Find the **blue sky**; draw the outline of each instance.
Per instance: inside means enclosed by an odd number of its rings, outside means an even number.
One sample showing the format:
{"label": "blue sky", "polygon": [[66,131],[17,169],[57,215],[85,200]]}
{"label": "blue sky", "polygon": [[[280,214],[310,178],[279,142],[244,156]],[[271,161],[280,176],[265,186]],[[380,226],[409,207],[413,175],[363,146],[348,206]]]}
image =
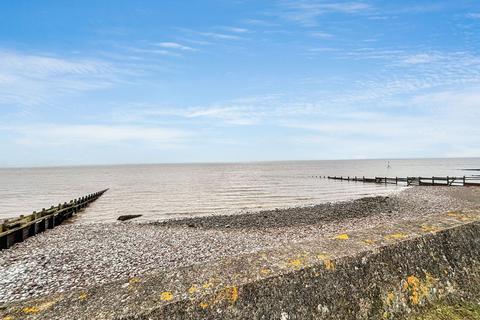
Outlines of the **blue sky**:
{"label": "blue sky", "polygon": [[0,1],[0,166],[24,166],[125,163],[241,161],[301,159],[331,159],[480,156],[480,3],[476,1],[338,1],[308,0],[250,1],[246,0],[176,1],[18,1]]}

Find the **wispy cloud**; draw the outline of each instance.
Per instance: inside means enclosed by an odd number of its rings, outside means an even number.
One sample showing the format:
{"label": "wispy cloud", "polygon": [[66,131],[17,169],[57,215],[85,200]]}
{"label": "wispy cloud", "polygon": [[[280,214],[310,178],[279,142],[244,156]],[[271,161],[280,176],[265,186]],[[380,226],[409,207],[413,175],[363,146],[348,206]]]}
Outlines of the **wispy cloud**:
{"label": "wispy cloud", "polygon": [[468,14],[467,15],[468,18],[476,19],[480,19],[480,13],[470,13]]}
{"label": "wispy cloud", "polygon": [[222,27],[222,29],[228,31],[228,32],[237,33],[246,33],[250,32],[250,30],[245,28],[235,27]]}
{"label": "wispy cloud", "polygon": [[197,32],[197,34],[207,37],[217,39],[236,40],[240,39],[240,37],[236,35],[222,33],[214,32]]}
{"label": "wispy cloud", "polygon": [[435,57],[429,54],[421,53],[423,54],[418,54],[407,56],[401,61],[404,63],[413,65],[417,64],[421,64],[433,62],[435,59]]}
{"label": "wispy cloud", "polygon": [[17,105],[26,105],[31,106],[46,103],[59,96],[106,88],[112,86],[118,79],[118,70],[106,62],[90,59],[69,59],[37,54],[27,54],[10,51],[0,51],[0,104]]}
{"label": "wispy cloud", "polygon": [[325,14],[332,13],[352,14],[364,12],[371,9],[371,5],[363,2],[332,2],[326,1],[304,0],[295,1],[291,0],[285,0],[280,2],[281,8],[280,13],[280,17],[307,26],[316,26],[318,17]]}
{"label": "wispy cloud", "polygon": [[472,87],[474,88],[455,90],[441,90],[430,93],[417,95],[413,97],[412,104],[425,108],[427,107],[436,112],[447,112],[451,114],[458,114],[468,119],[478,119],[480,116],[480,87]]}
{"label": "wispy cloud", "polygon": [[17,142],[22,144],[35,145],[54,145],[59,146],[76,144],[87,145],[97,145],[126,142],[139,142],[157,145],[172,145],[180,142],[189,136],[188,132],[177,129],[134,126],[92,125],[68,125],[46,124],[30,124],[32,125],[6,126],[0,126],[0,131],[8,132],[14,135]]}
{"label": "wispy cloud", "polygon": [[263,19],[244,19],[242,22],[248,25],[250,25],[258,27],[274,27],[279,26],[279,24],[274,22]]}
{"label": "wispy cloud", "polygon": [[174,49],[188,51],[197,51],[194,48],[187,46],[174,42],[161,42],[157,44],[156,45],[163,48],[172,49]]}
{"label": "wispy cloud", "polygon": [[318,31],[314,32],[311,32],[310,35],[315,38],[324,39],[329,39],[334,37],[334,35],[330,33]]}
{"label": "wispy cloud", "polygon": [[184,41],[201,45],[211,45],[221,40],[240,40],[244,38],[241,35],[248,32],[247,29],[231,27],[212,27],[205,30],[196,30],[188,28],[177,27],[173,29],[178,31],[184,35]]}

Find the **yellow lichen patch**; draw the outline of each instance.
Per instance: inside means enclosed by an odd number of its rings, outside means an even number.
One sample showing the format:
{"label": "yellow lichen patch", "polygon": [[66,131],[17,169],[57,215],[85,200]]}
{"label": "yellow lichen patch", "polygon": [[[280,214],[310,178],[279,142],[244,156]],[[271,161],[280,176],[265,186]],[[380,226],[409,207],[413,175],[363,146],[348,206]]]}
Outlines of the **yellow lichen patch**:
{"label": "yellow lichen patch", "polygon": [[225,291],[227,299],[233,304],[238,300],[238,287],[234,286],[230,286],[225,288]]}
{"label": "yellow lichen patch", "polygon": [[421,226],[421,230],[424,232],[429,233],[435,233],[439,231],[440,229],[440,228],[433,226],[429,225],[425,225],[425,224]]}
{"label": "yellow lichen patch", "polygon": [[88,294],[85,292],[81,292],[79,295],[79,299],[82,300],[84,300],[88,298]]}
{"label": "yellow lichen patch", "polygon": [[136,277],[131,277],[133,278],[130,278],[128,282],[129,282],[130,285],[132,285],[140,282],[141,281],[140,279]]}
{"label": "yellow lichen patch", "polygon": [[160,298],[163,301],[171,301],[173,299],[173,295],[172,292],[168,291],[166,291],[161,293]]}
{"label": "yellow lichen patch", "polygon": [[412,305],[417,305],[427,298],[429,294],[431,289],[436,281],[434,277],[428,273],[425,273],[425,280],[423,281],[417,277],[413,275],[409,276],[406,280],[403,285],[403,289],[407,292],[409,300]]}
{"label": "yellow lichen patch", "polygon": [[40,312],[40,309],[34,306],[35,307],[26,307],[22,309],[23,313],[28,314],[34,314]]}
{"label": "yellow lichen patch", "polygon": [[188,289],[188,293],[190,294],[194,294],[199,291],[198,290],[198,289],[196,285],[195,284],[193,285]]}
{"label": "yellow lichen patch", "polygon": [[326,260],[330,258],[329,255],[322,253],[323,254],[318,254],[317,257],[319,260]]}
{"label": "yellow lichen patch", "polygon": [[302,259],[298,259],[298,258],[296,259],[290,259],[287,261],[287,265],[290,267],[297,268],[301,267],[303,264],[303,263]]}
{"label": "yellow lichen patch", "polygon": [[363,244],[371,245],[375,244],[376,241],[371,239],[365,239],[361,241]]}
{"label": "yellow lichen patch", "polygon": [[399,232],[397,233],[390,234],[385,236],[384,238],[388,240],[395,240],[407,238],[407,235],[403,233]]}
{"label": "yellow lichen patch", "polygon": [[13,316],[6,316],[1,319],[3,320],[14,320]]}
{"label": "yellow lichen patch", "polygon": [[205,302],[202,302],[198,305],[203,309],[204,309],[208,308],[209,304]]}
{"label": "yellow lichen patch", "polygon": [[269,275],[272,271],[270,269],[266,268],[261,268],[260,271],[259,271],[262,276],[265,276]]}
{"label": "yellow lichen patch", "polygon": [[49,308],[55,304],[58,300],[52,300],[54,301],[49,301],[39,304],[35,306],[30,307],[26,307],[22,309],[23,313],[28,314],[35,314],[43,311]]}
{"label": "yellow lichen patch", "polygon": [[335,270],[335,264],[332,260],[328,259],[326,260],[324,260],[324,265],[326,270]]}
{"label": "yellow lichen patch", "polygon": [[434,277],[434,276],[427,272],[425,272],[425,280],[427,285],[431,286],[436,282],[437,282],[438,279]]}
{"label": "yellow lichen patch", "polygon": [[335,236],[334,239],[339,240],[347,240],[349,239],[349,235],[347,234],[342,234]]}
{"label": "yellow lichen patch", "polygon": [[208,288],[212,287],[212,283],[211,282],[207,282],[205,283],[201,286],[205,289],[210,289]]}
{"label": "yellow lichen patch", "polygon": [[233,304],[238,300],[239,296],[239,292],[238,287],[234,286],[227,286],[222,289],[216,292],[215,296],[211,299],[209,299],[210,306],[211,305],[215,305],[221,303],[228,302],[232,304]]}
{"label": "yellow lichen patch", "polygon": [[452,211],[451,211],[447,213],[447,215],[458,220],[466,222],[472,220],[471,217],[470,217],[462,212]]}
{"label": "yellow lichen patch", "polygon": [[396,296],[395,293],[391,292],[389,292],[386,297],[385,301],[387,305],[391,305],[395,300]]}

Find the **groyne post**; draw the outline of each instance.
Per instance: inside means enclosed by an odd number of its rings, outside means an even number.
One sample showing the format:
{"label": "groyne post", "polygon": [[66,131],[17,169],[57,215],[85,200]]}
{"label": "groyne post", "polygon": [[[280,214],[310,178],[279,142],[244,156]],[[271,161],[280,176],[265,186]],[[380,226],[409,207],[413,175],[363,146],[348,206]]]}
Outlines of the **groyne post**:
{"label": "groyne post", "polygon": [[17,218],[5,220],[0,225],[0,250],[7,249],[16,243],[24,241],[28,237],[33,236],[48,229],[51,229],[60,224],[64,221],[72,217],[76,213],[81,211],[91,203],[96,200],[109,189],[107,189],[73,200],[68,203],[58,204],[56,207],[52,206],[48,211],[43,208],[41,212],[32,211],[34,212],[28,216],[21,215]]}

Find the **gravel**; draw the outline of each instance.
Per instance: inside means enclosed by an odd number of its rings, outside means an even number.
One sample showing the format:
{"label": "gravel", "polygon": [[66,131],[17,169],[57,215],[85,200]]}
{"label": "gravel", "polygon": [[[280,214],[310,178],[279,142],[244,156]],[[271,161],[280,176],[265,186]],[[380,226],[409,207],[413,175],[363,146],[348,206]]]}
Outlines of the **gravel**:
{"label": "gravel", "polygon": [[0,251],[0,302],[14,301],[74,289],[78,289],[158,271],[205,262],[225,256],[248,253],[296,242],[311,240],[349,231],[385,225],[426,215],[475,206],[480,193],[478,188],[414,187],[388,197],[371,197],[347,202],[327,203],[311,207],[276,210],[226,216],[212,216],[143,224],[132,221],[124,222],[89,224],[65,224],[31,238],[7,250]]}

